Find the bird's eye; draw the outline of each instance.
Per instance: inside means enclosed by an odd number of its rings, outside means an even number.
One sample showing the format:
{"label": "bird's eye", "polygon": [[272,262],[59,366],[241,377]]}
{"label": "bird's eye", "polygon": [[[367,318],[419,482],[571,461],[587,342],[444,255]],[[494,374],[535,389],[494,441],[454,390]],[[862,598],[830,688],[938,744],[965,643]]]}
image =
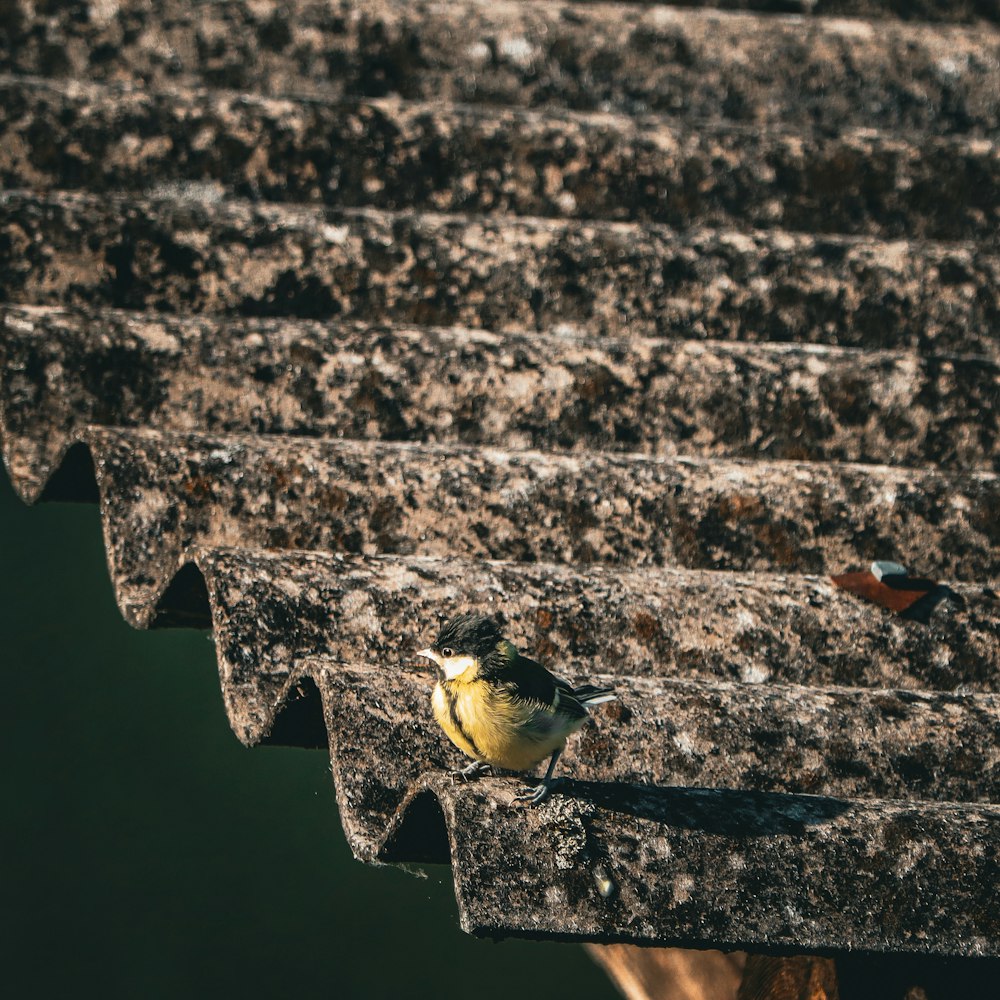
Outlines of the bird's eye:
{"label": "bird's eye", "polygon": [[450,647],[444,647],[441,651],[443,656],[446,658],[451,658],[454,654],[454,650]]}

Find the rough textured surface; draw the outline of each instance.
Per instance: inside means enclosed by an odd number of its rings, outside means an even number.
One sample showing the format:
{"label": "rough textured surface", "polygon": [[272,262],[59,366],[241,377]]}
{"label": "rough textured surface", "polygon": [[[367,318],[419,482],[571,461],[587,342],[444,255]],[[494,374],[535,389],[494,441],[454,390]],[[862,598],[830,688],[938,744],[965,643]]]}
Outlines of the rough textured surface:
{"label": "rough textured surface", "polygon": [[991,141],[883,134],[868,129],[775,131],[653,118],[372,101],[277,100],[192,91],[157,94],[9,79],[0,81],[0,184],[41,189],[146,190],[150,175],[164,183],[215,182],[231,195],[337,206],[644,221],[677,226],[760,227],[898,238],[976,239],[995,246],[1000,213],[1000,149]]}
{"label": "rough textured surface", "polygon": [[856,346],[996,354],[1000,307],[1000,256],[975,244],[883,242],[864,238],[702,230],[675,231],[650,225],[512,219],[472,220],[461,217],[271,206],[219,200],[217,192],[147,199],[63,193],[41,196],[17,192],[0,193],[0,301],[41,305],[100,305],[176,312],[373,320],[524,330],[568,325],[595,334],[813,342]]}
{"label": "rough textured surface", "polygon": [[672,569],[644,570],[421,557],[349,557],[297,551],[284,553],[234,549],[201,551],[194,555],[208,592],[198,589],[187,570],[166,593],[158,605],[158,624],[205,622],[210,609],[226,706],[233,729],[250,744],[269,732],[303,657],[323,653],[343,663],[406,663],[445,618],[472,607],[495,613],[507,622],[510,639],[557,670],[568,674],[605,672],[692,679],[996,692],[1000,670],[1000,640],[996,627],[1000,596],[989,585],[955,584],[953,600],[941,600],[927,624],[900,619],[835,587],[828,579],[796,575],[740,574]]}
{"label": "rough textured surface", "polygon": [[[1000,811],[996,807],[860,801],[690,789],[659,789],[622,786],[606,799],[592,786],[581,787],[581,799],[557,802],[511,823],[493,783],[454,789],[435,779],[435,788],[450,830],[457,892],[464,927],[480,935],[558,936],[569,939],[629,940],[686,945],[707,940],[729,947],[751,938],[763,949],[778,947],[813,950],[833,947],[878,951],[905,951],[972,956],[990,953],[999,930],[994,902],[998,886],[997,860],[985,847],[1000,835]],[[606,899],[597,889],[605,874],[621,890]],[[501,897],[485,889],[500,884],[510,888]],[[483,849],[501,842],[503,851]]]}
{"label": "rough textured surface", "polygon": [[1000,507],[1000,478],[994,475],[958,476],[875,467],[671,459],[659,461],[594,454],[575,456],[327,440],[310,441],[252,437],[215,437],[91,429],[84,437],[93,453],[112,578],[123,614],[135,624],[148,624],[155,602],[187,554],[197,547],[295,548],[324,552],[413,554],[576,564],[615,563],[631,567],[668,565],[697,569],[774,570],[832,574],[882,558],[899,559],[931,577],[972,582],[1000,577],[996,512]]}
{"label": "rough textured surface", "polygon": [[[559,794],[537,809],[523,810],[510,805],[518,779],[489,778],[465,785],[433,770],[417,780],[413,764],[391,754],[404,772],[396,776],[373,746],[416,746],[418,755],[443,769],[451,758],[428,718],[428,686],[400,675],[394,683],[323,660],[305,665],[322,691],[341,814],[352,849],[364,859],[437,860],[450,849],[464,927],[483,935],[534,934],[686,944],[704,938],[704,922],[711,923],[711,939],[725,946],[751,937],[768,945],[819,948],[843,945],[842,920],[848,915],[852,948],[975,955],[986,951],[999,930],[992,900],[1000,881],[1000,867],[985,845],[1000,832],[1000,812],[995,807],[761,792],[752,789],[664,788],[643,781],[653,740],[640,741],[643,760],[634,782],[602,782],[602,767],[587,760],[586,742],[613,730],[617,735],[656,709],[623,679],[618,719],[609,711],[595,712],[595,730],[582,738]],[[851,760],[850,751],[820,727],[809,734],[819,744],[828,737],[842,764]],[[887,748],[907,724],[888,710]],[[723,742],[740,727],[723,714],[715,737]],[[435,808],[438,804],[449,839],[447,848],[432,824]],[[775,708],[781,694],[763,690],[761,698]],[[870,696],[870,704],[897,696],[882,692]],[[836,693],[812,692],[811,699],[836,698]],[[804,709],[798,700],[790,701],[791,714]],[[487,887],[510,886],[500,897]],[[994,705],[987,725],[997,725]]]}
{"label": "rough textured surface", "polygon": [[622,339],[590,340],[551,334],[493,334],[482,331],[266,320],[215,320],[110,311],[81,312],[10,307],[0,311],[0,425],[4,455],[13,480],[25,500],[35,501],[67,449],[88,424],[201,431],[336,436],[585,452],[591,449],[673,455],[883,462],[968,469],[1000,467],[1000,365],[983,358],[768,344],[755,345]]}
{"label": "rough textured surface", "polygon": [[[0,49],[0,69],[28,74],[134,82],[158,87],[201,84],[273,94],[305,91],[333,96],[397,94],[409,98],[636,112],[661,111],[697,118],[926,128],[958,133],[995,131],[997,119],[997,37],[976,28],[884,22],[873,24],[816,18],[769,18],[650,5],[525,2],[374,0],[355,2],[141,2],[120,2],[118,17],[107,17],[97,5],[81,17],[81,3],[51,4],[45,18],[17,18],[15,5],[3,26],[7,44]],[[933,4],[899,0],[894,4],[869,4],[870,12],[925,18],[936,11],[955,21],[998,13],[993,0]],[[807,13],[857,13],[862,3],[720,3]]]}
{"label": "rough textured surface", "polygon": [[[475,934],[556,934],[568,938],[632,939],[684,945],[708,939],[725,946],[752,937],[764,947],[819,949],[834,946],[856,949],[977,955],[987,953],[998,932],[994,900],[998,884],[997,861],[984,847],[1000,834],[1000,811],[996,807],[859,801],[719,791],[623,787],[605,799],[590,785],[582,802],[557,802],[513,824],[493,805],[500,791],[490,784],[452,789],[437,778],[437,792],[451,832],[457,889],[464,925]],[[604,871],[620,891],[605,900],[595,884]],[[499,884],[511,887],[501,900],[484,888]],[[501,839],[504,851],[486,851],[482,845]],[[552,851],[554,836],[564,849]]]}

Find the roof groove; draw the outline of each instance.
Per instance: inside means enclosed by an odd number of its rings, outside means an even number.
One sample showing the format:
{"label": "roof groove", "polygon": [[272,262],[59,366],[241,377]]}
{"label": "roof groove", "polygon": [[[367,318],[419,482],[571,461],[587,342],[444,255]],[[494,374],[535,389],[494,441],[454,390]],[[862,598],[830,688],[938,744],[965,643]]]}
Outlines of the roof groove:
{"label": "roof groove", "polygon": [[[403,122],[429,120],[440,114],[446,138],[454,138],[458,128],[496,129],[516,121],[529,129],[546,126],[614,129],[624,137],[649,134],[675,137],[674,145],[695,141],[699,132],[722,142],[727,136],[746,140],[751,147],[762,137],[791,144],[794,140],[871,142],[871,149],[879,149],[881,144],[923,143],[961,153],[989,153],[996,147],[1000,127],[985,133],[943,132],[936,120],[923,127],[900,125],[875,128],[869,123],[843,123],[833,130],[814,121],[766,121],[672,113],[666,110],[623,111],[615,109],[565,107],[551,103],[527,107],[443,98],[438,94],[419,96],[357,94],[249,92],[211,83],[186,84],[152,87],[121,80],[61,79],[50,76],[0,71],[0,87],[11,103],[2,109],[5,128],[13,130],[28,116],[47,113],[59,117],[51,124],[62,131],[78,124],[102,124],[102,115],[124,115],[117,125],[149,124],[154,113],[162,114],[156,126],[165,130],[181,115],[197,123],[199,116],[221,128],[228,127],[225,116],[258,115],[262,127],[275,130],[274,117],[286,115],[285,130],[296,135],[303,129],[301,116],[330,109],[356,115],[353,139],[358,140],[358,127],[377,113]],[[96,132],[86,137],[115,150],[115,137]],[[39,139],[26,128],[20,140],[28,147]],[[322,135],[310,151],[324,150]],[[1000,31],[994,40],[1000,56]],[[61,164],[45,163],[56,170]],[[180,134],[170,137],[185,142]]]}

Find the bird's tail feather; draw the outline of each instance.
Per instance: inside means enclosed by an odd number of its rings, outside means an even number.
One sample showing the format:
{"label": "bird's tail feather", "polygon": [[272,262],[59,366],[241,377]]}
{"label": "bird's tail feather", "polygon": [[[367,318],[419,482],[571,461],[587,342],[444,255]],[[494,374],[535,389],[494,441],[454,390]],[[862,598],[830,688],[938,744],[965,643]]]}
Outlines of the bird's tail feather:
{"label": "bird's tail feather", "polygon": [[592,685],[584,685],[574,689],[573,696],[582,704],[586,706],[590,706],[616,700],[617,696],[611,688],[603,688]]}

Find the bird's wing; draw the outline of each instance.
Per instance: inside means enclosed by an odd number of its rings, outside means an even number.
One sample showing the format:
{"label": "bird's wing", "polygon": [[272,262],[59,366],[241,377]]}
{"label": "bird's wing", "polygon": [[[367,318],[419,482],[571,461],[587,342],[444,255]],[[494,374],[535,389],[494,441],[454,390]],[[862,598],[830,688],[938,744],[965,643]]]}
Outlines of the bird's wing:
{"label": "bird's wing", "polygon": [[508,665],[501,682],[510,692],[513,698],[527,702],[546,712],[565,716],[571,719],[583,718],[589,713],[575,697],[572,686],[551,674],[544,666],[529,658],[519,654]]}

